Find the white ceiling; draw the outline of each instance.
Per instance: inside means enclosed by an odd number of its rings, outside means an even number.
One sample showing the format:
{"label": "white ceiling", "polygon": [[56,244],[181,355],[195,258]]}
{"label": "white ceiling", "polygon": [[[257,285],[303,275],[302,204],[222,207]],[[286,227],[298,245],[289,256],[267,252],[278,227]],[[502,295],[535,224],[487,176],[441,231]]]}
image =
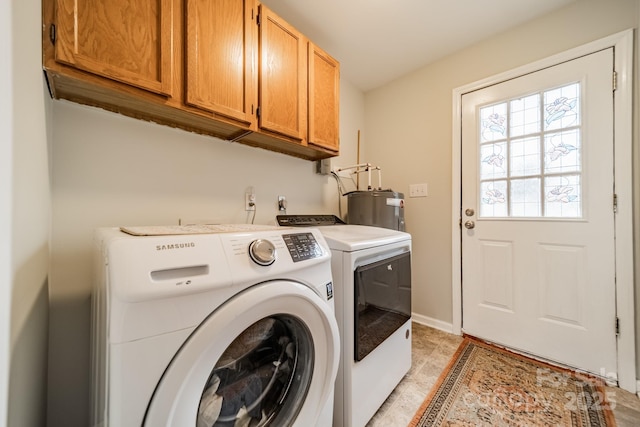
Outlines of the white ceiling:
{"label": "white ceiling", "polygon": [[339,61],[343,77],[364,92],[378,87],[403,75],[498,33],[564,6],[576,0],[260,0],[266,5]]}

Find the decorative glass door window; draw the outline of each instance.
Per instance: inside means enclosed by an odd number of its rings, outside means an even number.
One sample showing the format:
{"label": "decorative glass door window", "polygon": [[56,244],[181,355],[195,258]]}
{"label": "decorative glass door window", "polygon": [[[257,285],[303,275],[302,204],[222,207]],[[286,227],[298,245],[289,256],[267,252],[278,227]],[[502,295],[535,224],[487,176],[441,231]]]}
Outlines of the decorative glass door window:
{"label": "decorative glass door window", "polygon": [[581,218],[583,214],[582,203],[582,159],[580,95],[582,85],[578,82],[479,108],[479,207],[479,216],[485,218],[529,217],[564,218]]}

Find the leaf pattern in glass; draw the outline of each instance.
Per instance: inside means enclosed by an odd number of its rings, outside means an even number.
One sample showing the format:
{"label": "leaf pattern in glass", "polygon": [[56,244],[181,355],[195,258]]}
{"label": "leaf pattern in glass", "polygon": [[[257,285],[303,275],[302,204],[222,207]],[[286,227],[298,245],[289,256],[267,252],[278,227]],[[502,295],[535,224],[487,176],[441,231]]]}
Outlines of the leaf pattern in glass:
{"label": "leaf pattern in glass", "polygon": [[506,150],[506,142],[499,143],[487,144],[480,148],[481,163],[480,166],[480,175],[482,180],[491,179],[502,178],[506,177],[506,170],[507,168],[506,159],[503,154]]}
{"label": "leaf pattern in glass", "polygon": [[481,136],[481,142],[488,142],[506,138],[506,103],[503,103],[491,106],[480,109],[480,118],[481,128],[480,132]]}
{"label": "leaf pattern in glass", "polygon": [[549,134],[545,136],[545,173],[563,173],[581,171],[581,154],[580,133],[580,129],[573,129],[568,131]]}
{"label": "leaf pattern in glass", "polygon": [[581,217],[581,207],[580,198],[581,190],[580,175],[560,175],[562,176],[547,177],[545,181],[545,201],[546,207],[545,209],[547,217]]}
{"label": "leaf pattern in glass", "polygon": [[569,85],[551,90],[544,93],[545,120],[546,130],[565,128],[579,124],[579,90],[580,86],[577,82]]}
{"label": "leaf pattern in glass", "polygon": [[482,182],[480,188],[481,199],[480,208],[480,216],[487,217],[508,217],[508,209],[506,193],[507,189],[507,183],[504,179],[498,181],[490,181]]}

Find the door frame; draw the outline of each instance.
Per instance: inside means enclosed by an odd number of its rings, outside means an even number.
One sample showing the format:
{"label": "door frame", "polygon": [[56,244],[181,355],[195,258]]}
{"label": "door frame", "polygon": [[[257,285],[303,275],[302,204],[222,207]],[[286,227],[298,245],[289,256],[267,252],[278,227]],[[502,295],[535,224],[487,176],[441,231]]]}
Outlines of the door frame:
{"label": "door frame", "polygon": [[467,93],[552,66],[611,47],[615,49],[614,63],[617,74],[617,86],[614,101],[614,147],[615,189],[617,196],[617,211],[615,220],[616,280],[616,311],[621,326],[617,341],[618,386],[633,393],[637,392],[636,373],[634,277],[633,242],[633,159],[632,155],[633,135],[633,29],[629,29],[526,65],[453,89],[452,170],[452,325],[453,333],[460,335],[462,331],[462,307],[461,212],[461,202],[462,182],[461,178],[462,122],[462,96]]}

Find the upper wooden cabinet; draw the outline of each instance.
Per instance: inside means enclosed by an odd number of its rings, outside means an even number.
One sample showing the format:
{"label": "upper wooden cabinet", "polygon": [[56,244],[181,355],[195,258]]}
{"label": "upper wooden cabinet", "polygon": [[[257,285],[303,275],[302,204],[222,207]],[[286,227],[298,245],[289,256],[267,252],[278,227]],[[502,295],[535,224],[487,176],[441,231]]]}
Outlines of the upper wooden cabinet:
{"label": "upper wooden cabinet", "polygon": [[170,96],[172,92],[174,41],[173,36],[173,22],[178,12],[174,0],[110,0],[105,2],[88,0],[57,0],[55,11],[55,61],[67,64],[79,69],[157,93]]}
{"label": "upper wooden cabinet", "polygon": [[255,36],[256,30],[255,5],[253,1],[245,0],[186,0],[186,56],[187,60],[186,75],[186,103],[192,106],[240,120],[255,129],[254,111],[257,106],[255,83],[256,76],[254,56]]}
{"label": "upper wooden cabinet", "polygon": [[258,121],[259,131],[243,137],[242,142],[279,151],[284,149],[305,158],[310,152],[319,158],[336,156],[339,152],[339,68],[338,62],[311,42],[303,35],[264,5],[260,5],[259,26],[259,117]]}
{"label": "upper wooden cabinet", "polygon": [[308,50],[309,65],[308,98],[308,109],[309,123],[308,144],[314,145],[337,152],[339,148],[339,83],[340,75],[338,62],[321,49],[309,41]]}
{"label": "upper wooden cabinet", "polygon": [[259,20],[259,127],[264,130],[271,131],[294,138],[302,142],[306,142],[307,128],[307,62],[306,53],[307,41],[304,36],[265,6],[261,4]]}
{"label": "upper wooden cabinet", "polygon": [[52,96],[94,106],[138,118],[313,160],[338,155],[338,93],[339,71],[337,62],[309,42],[303,35],[263,6],[259,10],[257,0],[43,0],[43,63]]}

